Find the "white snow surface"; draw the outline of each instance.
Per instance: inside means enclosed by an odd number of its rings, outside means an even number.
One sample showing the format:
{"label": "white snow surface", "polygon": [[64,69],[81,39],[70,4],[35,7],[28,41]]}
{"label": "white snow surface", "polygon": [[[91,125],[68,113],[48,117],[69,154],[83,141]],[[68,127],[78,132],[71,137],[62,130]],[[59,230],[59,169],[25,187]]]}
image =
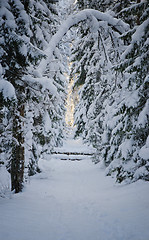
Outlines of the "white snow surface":
{"label": "white snow surface", "polygon": [[95,149],[89,145],[85,144],[87,145],[83,144],[83,142],[81,138],[73,139],[73,133],[72,133],[70,138],[67,139],[63,141],[63,147],[57,148],[54,149],[58,152],[60,151],[61,152],[67,152],[82,153],[94,153],[95,151]]}
{"label": "white snow surface", "polygon": [[4,166],[0,166],[0,198],[3,197],[8,197],[10,194],[11,189],[10,188],[10,184],[11,186],[10,181],[10,175]]}
{"label": "white snow surface", "polygon": [[[89,157],[81,161],[72,161],[68,160],[64,161],[49,157],[49,159],[45,160],[40,160],[40,167],[43,172],[30,178],[30,182],[26,186],[23,192],[16,195],[13,195],[11,199],[5,198],[0,198],[0,240],[89,240],[149,240],[149,230],[148,226],[149,220],[149,184],[140,180],[129,185],[115,185],[114,180],[110,177],[105,176],[104,171],[99,164],[93,164]],[[74,146],[74,142],[68,145]],[[69,151],[72,149],[66,149]]]}
{"label": "white snow surface", "polygon": [[13,85],[9,82],[5,80],[1,79],[0,82],[0,92],[2,92],[4,99],[16,99],[15,89],[14,89]]}
{"label": "white snow surface", "polygon": [[139,154],[140,157],[146,160],[149,160],[149,137],[148,135],[146,142],[146,144],[140,149]]}

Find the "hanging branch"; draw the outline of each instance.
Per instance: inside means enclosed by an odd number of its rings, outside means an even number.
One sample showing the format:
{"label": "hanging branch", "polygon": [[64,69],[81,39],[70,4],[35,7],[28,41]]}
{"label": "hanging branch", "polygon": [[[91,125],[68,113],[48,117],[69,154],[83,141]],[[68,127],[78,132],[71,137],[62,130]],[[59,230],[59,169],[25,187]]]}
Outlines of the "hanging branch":
{"label": "hanging branch", "polygon": [[104,42],[101,35],[99,30],[98,29],[98,34],[100,38],[103,49],[106,60],[108,62],[109,59],[107,54],[106,51],[104,44]]}

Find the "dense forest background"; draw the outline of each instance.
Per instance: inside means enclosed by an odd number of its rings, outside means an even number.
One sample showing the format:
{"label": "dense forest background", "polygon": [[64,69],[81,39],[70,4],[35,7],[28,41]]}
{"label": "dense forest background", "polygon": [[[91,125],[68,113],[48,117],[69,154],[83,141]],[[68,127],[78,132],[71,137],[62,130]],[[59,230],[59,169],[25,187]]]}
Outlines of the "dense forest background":
{"label": "dense forest background", "polygon": [[[74,81],[73,92],[79,94],[79,100],[75,106],[75,137],[82,136],[85,142],[90,143],[96,150],[93,161],[97,163],[102,161],[106,169],[106,174],[114,176],[119,183],[123,181],[128,183],[140,179],[149,180],[149,103],[148,96],[149,92],[148,55],[149,40],[148,36],[149,24],[149,9],[147,0],[125,1],[127,0],[112,1],[94,0],[90,1],[44,0],[0,0],[0,172],[1,176],[11,176],[11,189],[17,193],[22,190],[24,181],[30,176],[40,172],[38,165],[39,158],[46,158],[46,155],[51,153],[54,147],[62,145],[66,129],[65,117],[67,92],[68,83],[65,75],[69,74]],[[108,21],[98,19],[93,15],[73,25],[59,42],[41,72],[39,66],[43,65],[48,55],[47,50],[53,35],[61,28],[61,23],[71,15],[75,15],[85,9],[95,9],[105,14],[106,18],[119,19],[116,26],[110,25]],[[117,25],[121,20],[126,27],[123,31],[119,31]],[[5,191],[5,183],[1,187],[0,192]],[[72,63],[69,71],[69,63]]]}

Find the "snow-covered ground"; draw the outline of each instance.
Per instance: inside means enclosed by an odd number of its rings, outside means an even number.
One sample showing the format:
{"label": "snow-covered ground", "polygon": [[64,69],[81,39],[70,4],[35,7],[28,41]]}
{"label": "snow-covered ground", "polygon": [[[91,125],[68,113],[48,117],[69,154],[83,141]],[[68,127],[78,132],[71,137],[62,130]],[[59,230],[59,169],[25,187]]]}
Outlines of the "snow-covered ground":
{"label": "snow-covered ground", "polygon": [[68,137],[65,141],[64,139],[63,146],[59,148],[54,149],[57,151],[55,152],[66,152],[87,153],[92,153],[96,150],[94,148],[89,145],[87,145],[83,144],[83,142],[81,138],[73,139],[73,134],[74,136],[73,131],[71,134],[70,132],[69,139]]}
{"label": "snow-covered ground", "polygon": [[23,192],[12,196],[12,198],[0,198],[0,240],[149,240],[149,186],[148,182],[139,181],[130,185],[121,186],[114,184],[114,180],[110,177],[105,177],[104,171],[98,164],[94,165],[89,158],[79,161],[64,161],[57,159],[49,159],[40,161],[40,167],[43,169],[42,173],[30,178],[30,182],[26,186]]}

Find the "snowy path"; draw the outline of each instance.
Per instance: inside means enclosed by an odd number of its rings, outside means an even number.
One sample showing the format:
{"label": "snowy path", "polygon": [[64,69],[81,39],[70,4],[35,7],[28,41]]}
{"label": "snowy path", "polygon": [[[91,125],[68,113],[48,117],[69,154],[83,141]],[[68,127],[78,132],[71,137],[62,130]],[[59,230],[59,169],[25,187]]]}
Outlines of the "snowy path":
{"label": "snowy path", "polygon": [[0,240],[149,240],[149,183],[140,181],[127,186],[115,186],[113,180],[109,177],[105,177],[103,172],[98,165],[95,165],[88,159],[80,161],[62,161],[57,159],[53,159],[48,161],[42,161],[43,172],[31,178],[30,182],[26,187],[23,193],[13,196],[12,199],[0,199]]}

